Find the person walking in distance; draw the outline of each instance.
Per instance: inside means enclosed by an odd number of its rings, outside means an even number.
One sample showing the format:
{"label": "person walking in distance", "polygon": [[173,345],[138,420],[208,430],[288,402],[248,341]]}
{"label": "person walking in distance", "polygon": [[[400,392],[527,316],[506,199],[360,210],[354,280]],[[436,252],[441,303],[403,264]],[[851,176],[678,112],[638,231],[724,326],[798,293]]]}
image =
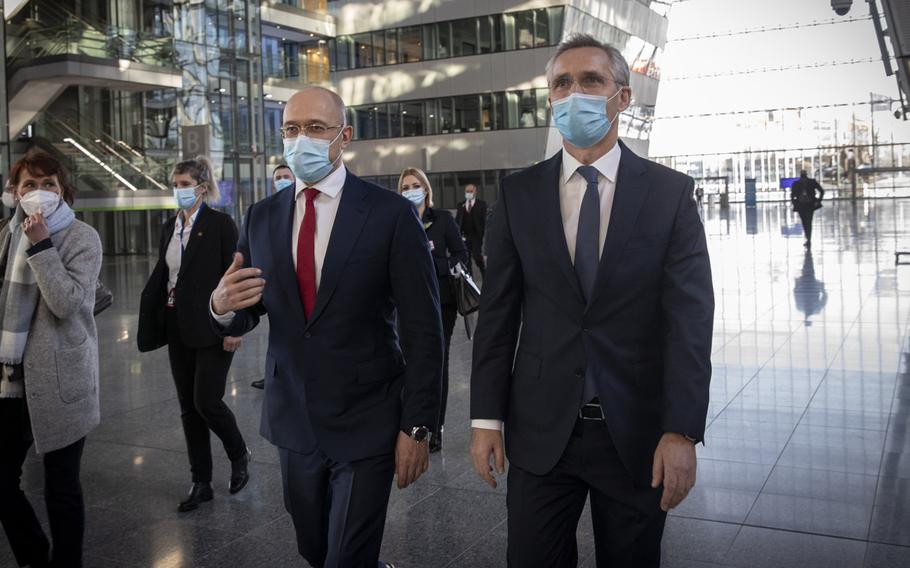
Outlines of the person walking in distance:
{"label": "person walking in distance", "polygon": [[810,248],[811,244],[814,212],[822,206],[822,201],[824,197],[824,190],[816,179],[808,177],[807,173],[804,169],[800,174],[800,178],[794,182],[791,188],[791,202],[795,210],[798,214],[802,223],[805,237],[804,247]]}
{"label": "person walking in distance", "polygon": [[[481,273],[481,278],[485,274],[486,264],[483,252],[483,244],[486,227],[487,209],[487,203],[477,197],[477,186],[469,183],[465,188],[465,200],[458,204],[456,215],[456,223],[463,234],[469,255],[477,265]],[[470,269],[470,261],[467,268]]]}

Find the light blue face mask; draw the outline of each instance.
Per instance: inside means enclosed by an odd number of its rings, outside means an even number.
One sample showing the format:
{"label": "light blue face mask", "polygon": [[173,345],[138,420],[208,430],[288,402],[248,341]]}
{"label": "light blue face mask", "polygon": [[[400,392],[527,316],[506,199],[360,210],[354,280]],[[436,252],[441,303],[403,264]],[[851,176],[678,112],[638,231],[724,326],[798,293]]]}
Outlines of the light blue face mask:
{"label": "light blue face mask", "polygon": [[295,186],[295,180],[288,179],[286,178],[282,178],[275,182],[275,186],[276,192]]}
{"label": "light blue face mask", "polygon": [[411,201],[418,208],[425,204],[426,195],[422,187],[418,187],[412,189],[406,190],[401,193],[401,195]]}
{"label": "light blue face mask", "polygon": [[612,127],[616,117],[611,120],[607,115],[607,103],[621,93],[622,88],[610,97],[573,93],[569,96],[552,103],[552,109],[554,124],[565,139],[574,146],[581,148],[588,148],[598,143],[605,137]]}
{"label": "light blue face mask", "polygon": [[192,208],[197,201],[197,197],[195,191],[198,185],[193,187],[186,187],[182,188],[174,186],[173,191],[175,199],[179,208],[185,210]]}
{"label": "light blue face mask", "polygon": [[335,161],[329,160],[329,150],[331,145],[343,134],[344,126],[332,142],[300,134],[297,138],[284,140],[284,159],[296,177],[309,184],[314,184],[325,178],[333,169],[335,162],[341,158],[341,151]]}
{"label": "light blue face mask", "polygon": [[470,192],[466,192],[465,195],[465,199],[466,201],[470,201],[474,200],[475,196],[475,194]]}

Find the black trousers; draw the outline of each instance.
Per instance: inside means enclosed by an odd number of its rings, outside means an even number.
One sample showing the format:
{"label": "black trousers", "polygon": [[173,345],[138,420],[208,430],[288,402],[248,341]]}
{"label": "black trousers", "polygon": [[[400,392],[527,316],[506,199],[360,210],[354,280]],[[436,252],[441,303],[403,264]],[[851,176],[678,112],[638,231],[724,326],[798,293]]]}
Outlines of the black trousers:
{"label": "black trousers", "polygon": [[454,302],[442,304],[442,319],[444,335],[444,354],[441,395],[441,401],[436,433],[438,435],[442,430],[445,422],[445,418],[449,386],[449,360],[451,341],[457,317],[457,306]]}
{"label": "black trousers", "polygon": [[175,310],[168,310],[168,353],[181,411],[181,416],[189,457],[193,482],[211,482],[213,469],[209,431],[214,432],[221,441],[229,459],[234,460],[241,458],[246,451],[246,445],[237,425],[234,414],[223,401],[228,373],[234,353],[224,351],[221,343],[200,349],[188,347],[181,340],[177,324]]}
{"label": "black trousers", "polygon": [[471,235],[465,235],[465,242],[469,255],[468,268],[470,272],[470,259],[473,259],[477,265],[481,273],[484,277],[486,268],[482,250],[482,237]]}
{"label": "black trousers", "polygon": [[0,399],[0,519],[18,564],[36,567],[49,565],[55,567],[78,568],[82,566],[82,552],[85,517],[84,503],[80,479],[80,469],[85,437],[61,449],[43,454],[45,481],[44,491],[53,547],[52,557],[49,554],[50,544],[34,511],[20,486],[22,466],[33,441],[25,399]]}
{"label": "black trousers", "polygon": [[389,454],[349,463],[334,462],[318,449],[306,455],[279,447],[285,506],[293,521],[300,555],[316,568],[377,568],[394,470],[394,454]]}
{"label": "black trousers", "polygon": [[807,241],[811,241],[812,235],[812,223],[815,210],[813,205],[807,206],[798,206],[797,211],[804,229],[804,234]]}
{"label": "black trousers", "polygon": [[576,530],[586,499],[590,495],[596,554],[596,567],[601,568],[658,568],[660,564],[660,546],[666,515],[659,507],[662,489],[636,486],[620,460],[604,421],[578,421],[564,453],[552,472],[538,476],[510,464],[508,475],[508,565],[512,568],[574,568],[578,561]]}

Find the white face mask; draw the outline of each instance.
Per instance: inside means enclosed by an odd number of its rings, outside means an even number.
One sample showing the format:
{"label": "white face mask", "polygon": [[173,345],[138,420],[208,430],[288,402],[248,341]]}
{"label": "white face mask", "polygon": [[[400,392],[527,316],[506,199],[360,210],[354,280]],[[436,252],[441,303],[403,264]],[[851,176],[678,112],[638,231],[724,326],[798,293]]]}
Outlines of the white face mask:
{"label": "white face mask", "polygon": [[21,196],[19,201],[26,215],[32,215],[40,211],[45,216],[56,210],[60,200],[60,195],[54,192],[43,190],[33,190]]}
{"label": "white face mask", "polygon": [[2,202],[4,206],[10,209],[14,209],[16,206],[17,202],[16,202],[14,194],[11,192],[4,191],[2,195]]}

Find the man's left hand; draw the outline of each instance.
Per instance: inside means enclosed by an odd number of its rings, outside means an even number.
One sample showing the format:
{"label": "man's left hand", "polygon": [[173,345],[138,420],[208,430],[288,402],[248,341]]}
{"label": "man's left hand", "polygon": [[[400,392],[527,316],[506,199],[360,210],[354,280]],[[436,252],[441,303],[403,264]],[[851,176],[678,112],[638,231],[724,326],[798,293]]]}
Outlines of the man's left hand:
{"label": "man's left hand", "polygon": [[34,245],[50,237],[49,230],[43,215],[40,211],[27,217],[22,223],[23,230],[30,243]]}
{"label": "man's left hand", "polygon": [[695,484],[696,478],[696,454],[694,444],[684,436],[680,434],[667,432],[662,436],[656,449],[653,462],[652,481],[652,488],[658,488],[662,483],[664,488],[660,504],[661,509],[666,512],[680,504]]}
{"label": "man's left hand", "polygon": [[398,488],[403,489],[416,481],[421,475],[427,471],[429,464],[429,445],[427,441],[419,443],[403,432],[399,432],[395,453],[395,462]]}

